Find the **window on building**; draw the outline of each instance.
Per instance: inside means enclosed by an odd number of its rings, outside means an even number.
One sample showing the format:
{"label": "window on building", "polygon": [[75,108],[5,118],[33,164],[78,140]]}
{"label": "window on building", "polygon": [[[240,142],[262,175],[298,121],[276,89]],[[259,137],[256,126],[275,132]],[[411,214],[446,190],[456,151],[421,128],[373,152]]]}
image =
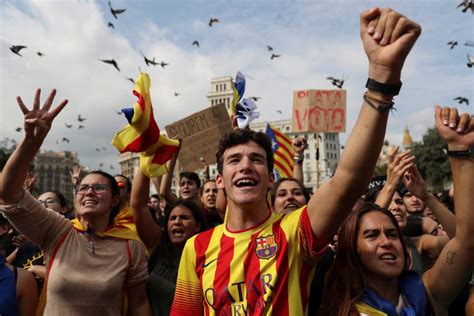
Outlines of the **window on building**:
{"label": "window on building", "polygon": [[224,92],[226,89],[226,84],[224,84]]}
{"label": "window on building", "polygon": [[308,153],[305,154],[305,159],[310,159],[310,154]]}

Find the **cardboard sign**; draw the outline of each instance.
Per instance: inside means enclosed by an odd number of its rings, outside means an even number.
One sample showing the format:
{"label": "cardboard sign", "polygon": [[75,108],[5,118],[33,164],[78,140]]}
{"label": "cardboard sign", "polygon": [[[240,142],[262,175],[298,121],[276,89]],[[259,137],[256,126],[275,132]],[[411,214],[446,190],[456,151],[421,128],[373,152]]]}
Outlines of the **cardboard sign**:
{"label": "cardboard sign", "polygon": [[295,91],[293,97],[292,132],[345,132],[346,118],[346,90],[302,90],[300,91]]}
{"label": "cardboard sign", "polygon": [[203,110],[165,127],[167,133],[169,137],[180,137],[182,141],[181,149],[178,158],[180,167],[185,171],[194,171],[202,167],[201,156],[209,164],[215,163],[215,154],[217,150],[219,141],[224,134],[232,130],[232,125],[228,113],[224,104],[220,104]]}

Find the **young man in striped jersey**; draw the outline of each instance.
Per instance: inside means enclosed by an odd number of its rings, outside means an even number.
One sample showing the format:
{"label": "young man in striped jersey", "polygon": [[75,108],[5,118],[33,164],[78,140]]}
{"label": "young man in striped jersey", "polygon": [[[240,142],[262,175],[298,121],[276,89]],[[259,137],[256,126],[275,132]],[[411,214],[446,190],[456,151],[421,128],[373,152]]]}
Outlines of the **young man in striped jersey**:
{"label": "young man in striped jersey", "polygon": [[334,177],[318,189],[305,207],[286,215],[272,214],[265,195],[274,182],[272,145],[264,134],[246,130],[236,130],[222,139],[216,156],[219,174],[216,178],[217,186],[226,191],[228,208],[224,224],[190,238],[183,251],[171,315],[302,315],[306,313],[308,302],[309,282],[312,278],[314,264],[323,252],[357,199],[361,196],[371,177],[383,142],[389,110],[393,105],[392,98],[399,92],[401,71],[405,59],[422,30],[417,24],[390,9],[375,8],[362,12],[360,33],[369,61],[369,77],[372,81],[367,87],[359,117],[348,141],[344,153]]}

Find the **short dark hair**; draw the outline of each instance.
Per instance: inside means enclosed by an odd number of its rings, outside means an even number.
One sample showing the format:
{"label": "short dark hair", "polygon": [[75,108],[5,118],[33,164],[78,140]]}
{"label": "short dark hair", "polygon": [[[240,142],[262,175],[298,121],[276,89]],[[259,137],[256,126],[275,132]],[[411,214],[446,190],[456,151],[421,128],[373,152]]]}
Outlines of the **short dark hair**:
{"label": "short dark hair", "polygon": [[289,181],[291,181],[297,183],[305,198],[306,202],[306,205],[309,201],[310,197],[310,195],[308,191],[304,185],[298,180],[297,179],[292,177],[287,177],[289,178],[282,178],[275,182],[271,190],[270,189],[271,204],[273,208],[274,204],[279,186],[284,182]]}
{"label": "short dark hair", "polygon": [[199,188],[201,186],[201,182],[199,177],[197,173],[193,172],[188,172],[184,171],[186,172],[181,172],[179,176],[180,181],[183,179],[181,178],[186,178],[196,183],[197,188]]}
{"label": "short dark hair", "polygon": [[216,155],[217,168],[219,173],[222,174],[223,170],[223,155],[226,150],[230,148],[238,145],[245,144],[252,141],[262,147],[266,153],[267,166],[268,172],[273,172],[274,162],[273,155],[272,144],[269,138],[264,133],[260,132],[253,131],[249,129],[238,129],[231,132],[227,133],[221,138]]}
{"label": "short dark hair", "polygon": [[157,194],[153,194],[150,196],[150,200],[152,198],[157,198],[155,199],[161,200],[159,195]]}

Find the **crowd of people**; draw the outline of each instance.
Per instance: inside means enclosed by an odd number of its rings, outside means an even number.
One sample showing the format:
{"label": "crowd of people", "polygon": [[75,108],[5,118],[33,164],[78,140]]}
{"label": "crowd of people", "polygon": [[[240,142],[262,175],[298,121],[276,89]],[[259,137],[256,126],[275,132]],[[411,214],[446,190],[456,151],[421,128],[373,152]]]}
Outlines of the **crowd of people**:
{"label": "crowd of people", "polygon": [[[17,101],[24,115],[25,137],[12,154],[0,175],[0,315],[293,315],[474,315],[474,211],[474,118],[453,108],[437,106],[434,114],[437,131],[446,143],[454,188],[447,204],[429,190],[417,167],[421,162],[408,151],[397,149],[391,154],[384,183],[369,186],[384,139],[388,116],[401,86],[401,73],[406,58],[421,32],[418,23],[390,9],[374,8],[360,13],[360,36],[369,61],[369,78],[358,118],[345,147],[344,153],[333,176],[313,192],[304,186],[302,165],[307,144],[303,137],[293,139],[295,153],[293,177],[275,179],[271,141],[263,133],[236,128],[220,140],[216,156],[218,172],[214,180],[210,178],[208,164],[204,162],[204,180],[194,172],[180,172],[177,195],[171,189],[177,154],[168,162],[168,172],[162,177],[150,178],[138,169],[132,182],[125,176],[93,171],[82,177],[80,167],[71,171],[75,196],[72,217],[64,197],[58,192],[45,192],[36,197],[32,195],[28,168],[47,135],[55,118],[67,104],[67,99],[52,107],[56,92],[52,91],[42,106],[38,89],[30,111],[19,96]],[[158,193],[150,195],[151,182]]]}

